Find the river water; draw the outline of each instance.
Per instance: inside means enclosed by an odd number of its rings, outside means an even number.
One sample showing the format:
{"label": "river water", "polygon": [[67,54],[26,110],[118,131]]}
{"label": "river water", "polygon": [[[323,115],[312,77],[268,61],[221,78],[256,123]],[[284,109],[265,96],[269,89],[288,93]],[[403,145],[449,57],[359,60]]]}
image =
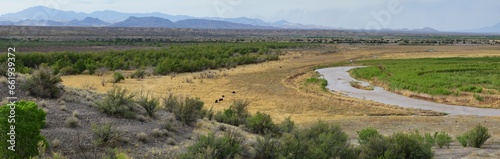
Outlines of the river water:
{"label": "river water", "polygon": [[[370,100],[378,102],[392,105],[396,105],[401,107],[422,109],[448,113],[450,115],[466,115],[489,116],[500,116],[500,109],[477,108],[473,107],[452,105],[438,103],[416,99],[401,95],[397,94],[387,91],[380,87],[374,87],[374,90],[364,90],[355,88],[350,85],[350,81],[358,81],[349,75],[348,70],[363,66],[351,66],[347,67],[334,67],[315,70],[318,72],[328,81],[328,85],[326,87],[332,91],[339,92],[345,95],[365,100]],[[368,85],[368,82],[360,81],[364,85]]]}

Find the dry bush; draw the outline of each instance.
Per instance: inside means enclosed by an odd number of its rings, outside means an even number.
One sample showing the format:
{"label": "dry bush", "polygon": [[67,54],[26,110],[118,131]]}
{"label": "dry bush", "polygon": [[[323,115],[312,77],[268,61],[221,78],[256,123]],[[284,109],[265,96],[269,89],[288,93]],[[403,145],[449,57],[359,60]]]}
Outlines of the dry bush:
{"label": "dry bush", "polygon": [[43,98],[56,98],[60,97],[61,93],[61,88],[58,86],[62,81],[59,75],[54,75],[53,71],[48,65],[44,64],[43,64],[41,65],[40,65],[38,70],[34,71],[32,75],[26,79],[26,80],[21,86],[23,89],[28,91],[30,95]]}
{"label": "dry bush", "polygon": [[136,136],[138,140],[144,143],[147,142],[148,138],[148,135],[146,133],[142,132],[141,132],[136,135]]}
{"label": "dry bush", "polygon": [[66,127],[69,128],[75,128],[79,126],[79,121],[76,117],[72,116],[70,117],[68,117],[65,122]]}

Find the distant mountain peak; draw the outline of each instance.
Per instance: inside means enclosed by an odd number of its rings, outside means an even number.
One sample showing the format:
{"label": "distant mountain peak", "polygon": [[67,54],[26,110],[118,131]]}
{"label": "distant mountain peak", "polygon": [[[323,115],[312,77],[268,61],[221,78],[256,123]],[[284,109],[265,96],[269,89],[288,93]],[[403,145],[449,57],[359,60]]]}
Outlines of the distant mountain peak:
{"label": "distant mountain peak", "polygon": [[431,33],[440,32],[440,31],[430,27],[425,27],[421,29],[414,29],[411,31],[420,32],[426,32]]}

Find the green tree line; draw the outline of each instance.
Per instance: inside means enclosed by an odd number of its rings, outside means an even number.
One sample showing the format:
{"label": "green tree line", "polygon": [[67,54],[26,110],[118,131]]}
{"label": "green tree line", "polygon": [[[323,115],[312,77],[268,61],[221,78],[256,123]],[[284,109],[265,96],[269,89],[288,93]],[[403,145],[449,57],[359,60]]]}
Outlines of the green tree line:
{"label": "green tree line", "polygon": [[[127,70],[150,66],[155,67],[155,73],[164,75],[174,72],[191,72],[209,69],[225,68],[234,67],[238,65],[257,63],[268,61],[278,60],[280,51],[276,49],[285,49],[306,47],[306,44],[296,43],[274,43],[204,43],[171,45],[167,47],[155,49],[112,50],[96,52],[78,52],[72,51],[40,53],[16,53],[16,68],[18,72],[29,73],[31,68],[35,68],[42,63],[46,63],[53,69],[55,73],[68,74],[79,74],[86,70],[92,75],[96,69],[104,67],[113,70]],[[1,56],[0,61],[6,61],[6,56]]]}

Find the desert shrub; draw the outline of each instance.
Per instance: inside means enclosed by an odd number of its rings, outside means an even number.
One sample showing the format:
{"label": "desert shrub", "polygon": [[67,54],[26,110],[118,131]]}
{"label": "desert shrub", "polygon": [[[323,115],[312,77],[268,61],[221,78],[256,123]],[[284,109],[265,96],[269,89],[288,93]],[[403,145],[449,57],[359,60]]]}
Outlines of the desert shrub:
{"label": "desert shrub", "polygon": [[176,143],[175,139],[171,138],[168,138],[167,140],[167,144],[172,145],[176,145]]}
{"label": "desert shrub", "polygon": [[[20,101],[15,103],[15,118],[9,118],[11,111],[11,105],[8,104],[0,107],[0,140],[3,142],[0,142],[1,149],[0,150],[0,158],[27,158],[39,155],[38,146],[39,142],[42,142],[46,144],[45,138],[40,134],[40,129],[45,126],[45,121],[46,113],[37,107],[36,103],[27,101]],[[11,134],[15,132],[15,141],[11,140]],[[15,146],[11,147],[11,142],[15,142]],[[15,150],[15,151],[8,150],[11,148]],[[13,125],[15,129],[11,129]]]}
{"label": "desert shrub", "polygon": [[145,94],[141,93],[140,93],[136,100],[136,101],[146,112],[150,117],[154,117],[154,116],[157,111],[159,107],[159,99],[154,97],[151,97],[153,96],[149,94],[149,92]]}
{"label": "desert shrub", "polygon": [[289,115],[286,119],[281,122],[278,126],[281,132],[284,133],[288,133],[292,132],[295,128],[295,123],[292,121],[290,116]]}
{"label": "desert shrub", "polygon": [[451,141],[452,143],[452,138],[445,132],[440,132],[435,135],[435,141],[438,147],[441,148],[444,146],[447,146],[449,148]]}
{"label": "desert shrub", "polygon": [[122,117],[133,118],[135,117],[135,113],[133,109],[134,104],[133,99],[135,95],[134,94],[128,95],[127,94],[127,90],[120,87],[115,87],[108,91],[104,98],[100,101],[96,102],[96,104],[100,110],[100,111],[110,115],[118,116]]}
{"label": "desert shrub", "polygon": [[163,99],[164,103],[164,106],[169,112],[173,113],[177,120],[178,120],[186,124],[190,125],[198,119],[202,117],[201,112],[203,108],[204,103],[199,98],[195,98],[187,97],[182,100],[181,101],[179,97],[172,96],[174,95],[169,95],[169,96]]}
{"label": "desert shrub", "polygon": [[208,109],[202,109],[201,114],[202,117],[205,117],[209,119],[207,120],[212,120],[212,119],[214,115],[213,107],[211,107],[211,108],[207,110]]}
{"label": "desert shrub", "polygon": [[58,75],[54,75],[54,74],[51,68],[45,64],[41,64],[38,70],[34,71],[32,75],[31,76],[27,78],[25,82],[21,84],[21,87],[25,90],[26,90],[32,95],[37,97],[46,98],[56,98],[60,96],[61,94],[61,90],[58,86],[59,83],[63,81],[61,79]]}
{"label": "desert shrub", "polygon": [[417,131],[410,133],[406,133],[398,132],[388,137],[380,135],[376,129],[370,128],[366,128],[358,132],[360,145],[360,153],[359,158],[366,159],[391,158],[402,158],[411,159],[416,158],[420,159],[431,158],[433,157],[432,147],[432,143],[428,137],[432,138],[434,140],[433,136],[429,134],[423,136]]}
{"label": "desert shrub", "polygon": [[456,137],[457,141],[464,147],[471,146],[476,148],[480,148],[491,136],[488,131],[488,128],[485,127],[480,124],[478,124],[472,129],[463,134]]}
{"label": "desert shrub", "polygon": [[361,145],[365,144],[370,138],[377,137],[381,137],[381,136],[376,129],[372,128],[367,128],[363,129],[357,132],[358,134],[359,139],[358,140]]}
{"label": "desert shrub", "polygon": [[136,136],[138,140],[145,143],[145,141],[146,143],[148,139],[148,135],[146,133],[142,132],[141,132],[136,135]]}
{"label": "desert shrub", "polygon": [[250,115],[247,109],[249,102],[244,100],[235,100],[230,107],[222,112],[218,111],[214,118],[219,122],[221,122],[237,126],[241,124],[245,124],[246,120],[246,118]]}
{"label": "desert shrub", "polygon": [[436,144],[436,139],[435,139],[438,133],[436,131],[434,135],[432,135],[429,133],[425,133],[424,136],[425,142],[430,145],[433,146]]}
{"label": "desert shrub", "polygon": [[157,137],[158,138],[163,136],[164,134],[165,136],[165,132],[164,132],[158,128],[154,128],[156,129],[153,129],[151,133],[153,137]]}
{"label": "desert shrub", "polygon": [[258,112],[256,114],[252,116],[248,116],[246,122],[246,127],[253,133],[262,134],[260,135],[269,134],[273,134],[279,133],[279,128],[273,123],[272,119],[269,114]]}
{"label": "desert shrub", "polygon": [[179,97],[176,96],[171,93],[167,96],[162,98],[164,108],[169,112],[173,112],[174,110],[177,106],[179,102]]}
{"label": "desert shrub", "polygon": [[70,117],[68,117],[65,122],[66,127],[69,128],[74,128],[78,127],[79,123],[78,119],[76,117],[72,116]]}
{"label": "desert shrub", "polygon": [[101,157],[104,159],[134,159],[131,157],[127,155],[129,154],[126,154],[123,150],[115,149],[114,150],[109,153],[111,154],[106,154],[108,155]]}
{"label": "desert shrub", "polygon": [[146,73],[144,69],[140,68],[138,69],[133,73],[131,77],[134,78],[139,79],[137,80],[142,79],[146,76]]}
{"label": "desert shrub", "polygon": [[372,159],[383,158],[386,151],[387,152],[391,146],[391,144],[387,137],[386,137],[379,135],[375,135],[367,138],[366,139],[360,147],[360,153],[359,158],[364,159]]}
{"label": "desert shrub", "polygon": [[257,141],[255,145],[255,158],[258,159],[267,159],[278,158],[279,154],[280,153],[276,153],[279,151],[280,141],[273,138],[269,135],[267,135],[263,137],[257,137]]}
{"label": "desert shrub", "polygon": [[125,78],[121,72],[114,72],[113,76],[113,80],[112,83],[117,83],[123,80],[125,80]]}
{"label": "desert shrub", "polygon": [[478,124],[472,129],[467,132],[468,142],[469,145],[476,148],[480,148],[491,136],[489,132],[488,133],[488,128],[485,127],[480,124]]}
{"label": "desert shrub", "polygon": [[359,154],[359,158],[364,159],[366,159],[383,158],[386,152],[388,152],[391,147],[393,147],[393,145],[387,137],[381,136],[374,136],[367,139],[364,144],[360,146],[360,149],[361,153]]}
{"label": "desert shrub", "polygon": [[92,123],[91,125],[91,129],[93,133],[94,139],[94,141],[96,145],[105,146],[112,146],[117,143],[120,139],[120,134],[118,130],[111,124],[113,123]]}
{"label": "desert shrub", "polygon": [[238,133],[234,132],[231,132],[221,137],[216,137],[212,132],[206,136],[200,136],[194,145],[187,147],[188,151],[179,157],[185,159],[198,158],[232,158],[237,155],[239,155],[242,151],[242,139]]}
{"label": "desert shrub", "polygon": [[426,142],[424,137],[417,132],[409,133],[405,133],[399,132],[390,136],[389,139],[390,145],[388,149],[384,154],[384,158],[395,158],[418,159],[429,159],[433,157],[433,152],[431,148],[433,146]]}
{"label": "desert shrub", "polygon": [[457,141],[464,147],[467,147],[468,145],[468,134],[466,133],[463,134],[456,137]]}
{"label": "desert shrub", "polygon": [[283,135],[280,140],[281,144],[279,154],[281,158],[357,158],[359,153],[359,152],[348,143],[348,138],[347,134],[343,132],[339,126],[325,123],[320,121],[312,126],[313,127],[307,129],[295,131]]}
{"label": "desert shrub", "polygon": [[241,124],[239,119],[240,119],[235,110],[231,109],[225,109],[223,112],[219,111],[216,113],[215,117],[216,121],[228,124],[237,126]]}

